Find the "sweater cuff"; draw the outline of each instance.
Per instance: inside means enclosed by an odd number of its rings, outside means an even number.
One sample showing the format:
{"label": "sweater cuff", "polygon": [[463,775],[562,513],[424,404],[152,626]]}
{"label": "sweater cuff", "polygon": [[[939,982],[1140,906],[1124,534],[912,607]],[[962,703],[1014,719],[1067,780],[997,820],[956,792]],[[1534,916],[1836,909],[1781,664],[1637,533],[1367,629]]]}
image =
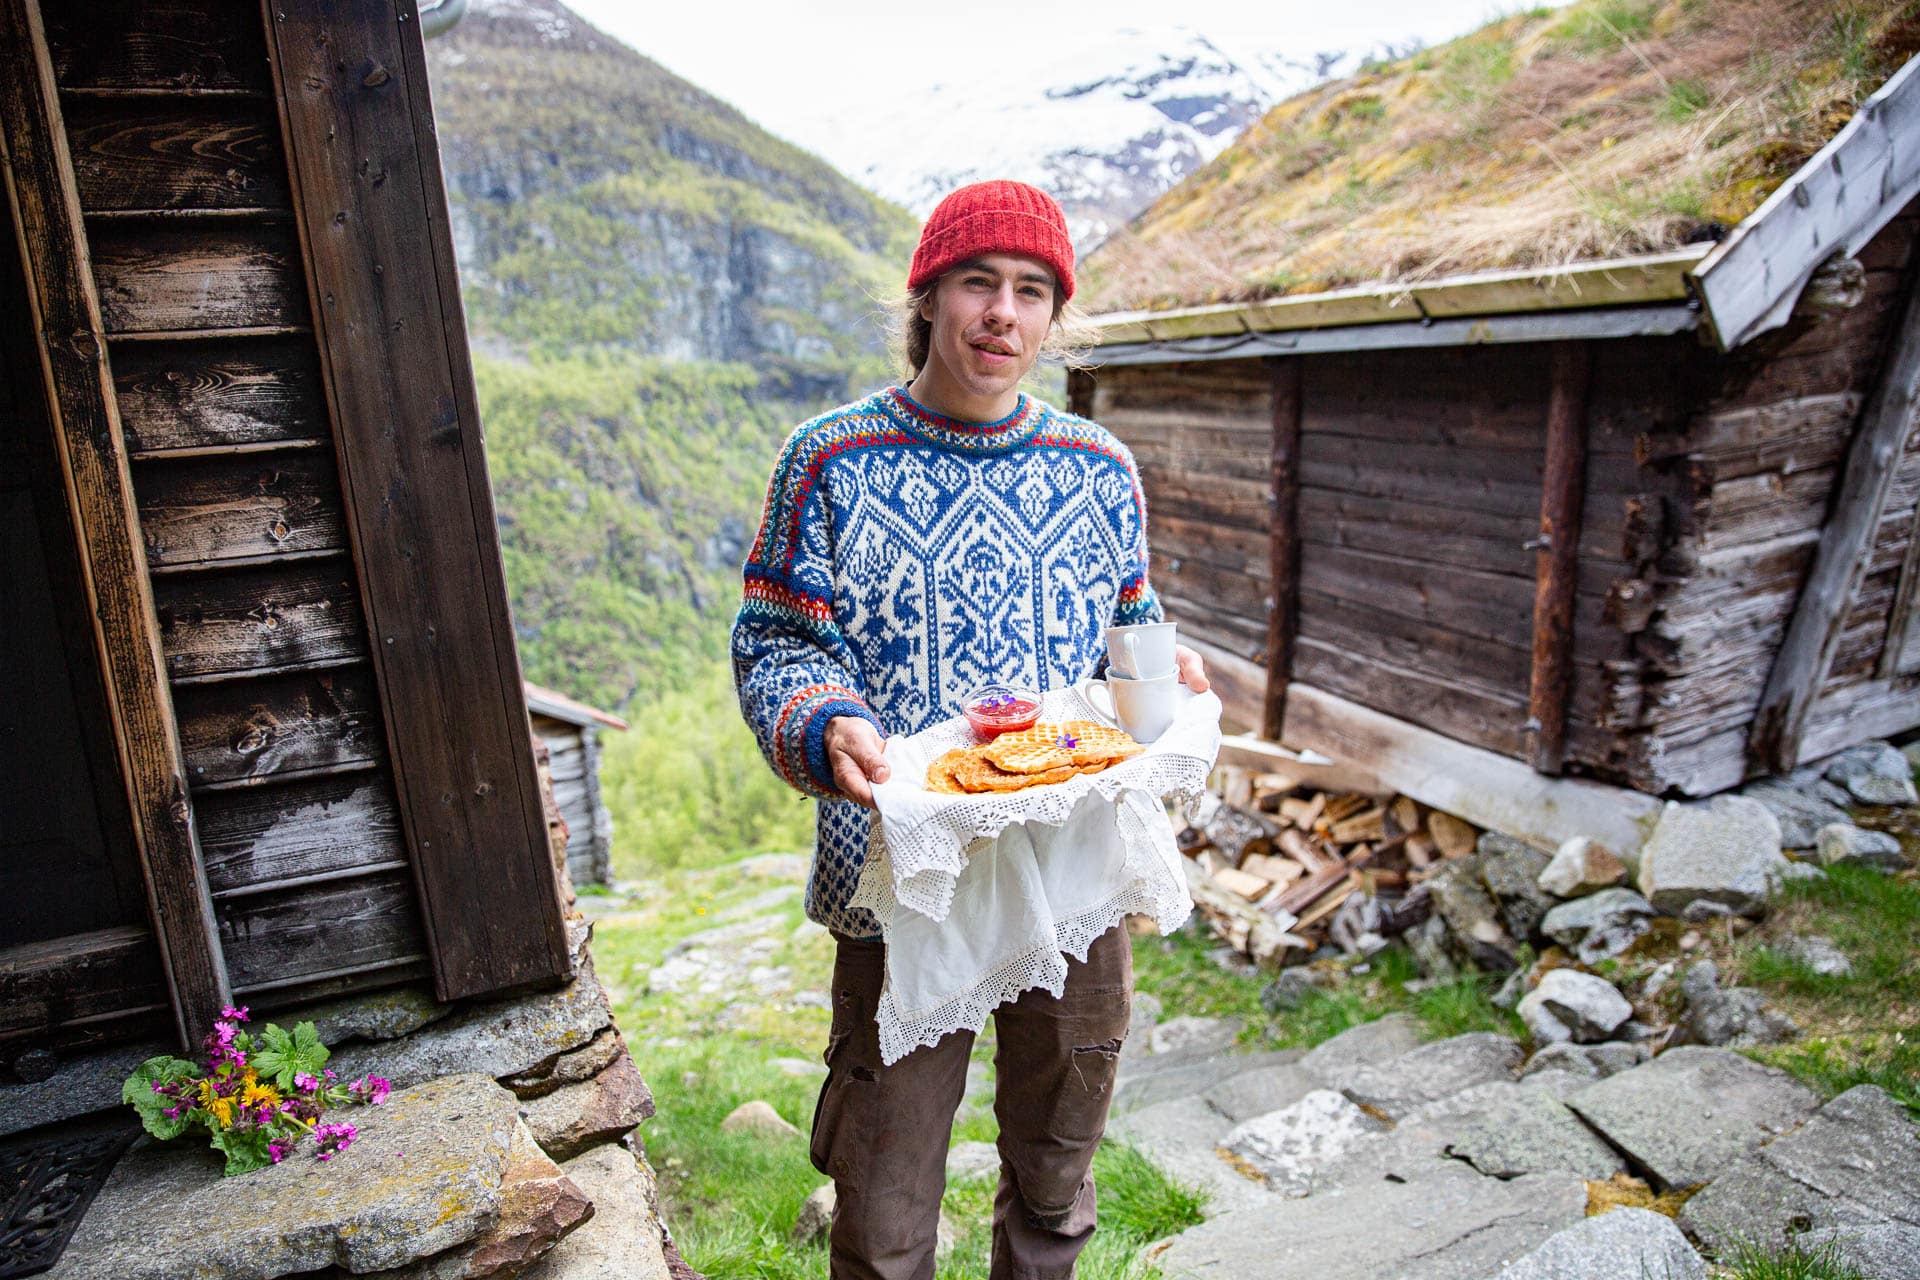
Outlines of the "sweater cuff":
{"label": "sweater cuff", "polygon": [[886,736],[884,728],[864,702],[849,692],[820,703],[811,709],[802,730],[805,766],[813,784],[827,795],[838,796],[842,794],[834,779],[826,754],[824,739],[827,724],[835,717],[850,716],[862,719],[871,724],[882,738]]}

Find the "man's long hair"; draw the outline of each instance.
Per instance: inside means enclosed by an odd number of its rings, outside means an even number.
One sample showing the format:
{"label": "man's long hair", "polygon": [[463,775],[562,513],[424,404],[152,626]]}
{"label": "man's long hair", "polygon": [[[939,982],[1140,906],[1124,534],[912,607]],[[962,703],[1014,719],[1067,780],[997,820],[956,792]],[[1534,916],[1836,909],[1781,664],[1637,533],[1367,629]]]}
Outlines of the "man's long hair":
{"label": "man's long hair", "polygon": [[[932,324],[923,314],[941,280],[937,279],[917,289],[906,291],[889,305],[890,350],[910,382],[924,368],[930,351]],[[1056,292],[1052,321],[1039,353],[1038,363],[1062,365],[1071,368],[1085,367],[1096,342],[1085,312],[1070,300],[1061,300]]]}

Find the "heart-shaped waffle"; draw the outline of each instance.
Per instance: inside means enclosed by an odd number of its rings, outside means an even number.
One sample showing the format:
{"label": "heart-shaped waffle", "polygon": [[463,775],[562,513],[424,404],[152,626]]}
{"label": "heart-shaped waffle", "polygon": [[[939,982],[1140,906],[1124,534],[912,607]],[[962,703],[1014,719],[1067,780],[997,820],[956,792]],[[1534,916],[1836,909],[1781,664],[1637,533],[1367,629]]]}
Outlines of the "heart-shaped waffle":
{"label": "heart-shaped waffle", "polygon": [[987,758],[982,749],[976,748],[954,766],[954,778],[962,791],[971,793],[1012,791],[1066,780],[1076,772],[1070,765],[1038,772],[1020,773],[1002,769]]}
{"label": "heart-shaped waffle", "polygon": [[957,778],[956,773],[964,760],[974,758],[974,749],[963,747],[949,750],[929,764],[926,774],[925,789],[929,792],[939,794],[965,794]]}
{"label": "heart-shaped waffle", "polygon": [[1076,744],[1072,749],[1074,762],[1079,766],[1100,762],[1111,764],[1132,758],[1145,752],[1145,747],[1121,729],[1091,721],[1076,720],[1066,722],[1062,727],[1066,735],[1074,739]]}
{"label": "heart-shaped waffle", "polygon": [[1040,722],[1027,729],[1001,734],[984,748],[985,758],[1006,772],[1035,774],[1058,768],[1073,766],[1076,762],[1074,752],[1079,740],[1062,723]]}

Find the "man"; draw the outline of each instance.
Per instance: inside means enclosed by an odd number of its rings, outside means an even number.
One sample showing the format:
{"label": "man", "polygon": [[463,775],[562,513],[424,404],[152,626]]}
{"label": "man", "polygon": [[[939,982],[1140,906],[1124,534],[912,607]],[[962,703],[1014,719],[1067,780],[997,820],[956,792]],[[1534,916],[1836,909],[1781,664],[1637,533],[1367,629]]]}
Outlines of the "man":
{"label": "man", "polygon": [[[815,1114],[810,1155],[838,1189],[830,1242],[835,1280],[931,1280],[951,1118],[963,1094],[972,1034],[959,1031],[886,1067],[880,1060],[876,1021],[885,957],[875,920],[848,905],[863,862],[873,784],[887,779],[883,734],[916,732],[957,714],[968,691],[995,680],[1052,689],[1081,679],[1103,660],[1105,627],[1160,620],[1162,610],[1148,585],[1144,503],[1132,455],[1104,429],[1023,395],[1018,386],[1057,329],[1074,287],[1072,246],[1058,204],[1033,186],[1003,181],[971,185],[948,195],[927,221],[911,265],[904,324],[910,380],[801,425],[789,438],[773,471],[760,530],[744,570],[744,600],[732,634],[735,676],[743,712],[774,770],[821,803],[806,910],[837,938],[827,1076]],[[1128,1027],[1132,958],[1123,928],[1095,940],[1084,962],[1072,961],[1061,998],[1033,989],[996,1011],[1000,1180],[995,1202],[992,1276],[999,1280],[1065,1280],[1095,1227],[1090,1161],[1104,1128],[1118,1049]],[[1187,684],[1207,688],[1200,658],[1183,648],[1178,659]]]}

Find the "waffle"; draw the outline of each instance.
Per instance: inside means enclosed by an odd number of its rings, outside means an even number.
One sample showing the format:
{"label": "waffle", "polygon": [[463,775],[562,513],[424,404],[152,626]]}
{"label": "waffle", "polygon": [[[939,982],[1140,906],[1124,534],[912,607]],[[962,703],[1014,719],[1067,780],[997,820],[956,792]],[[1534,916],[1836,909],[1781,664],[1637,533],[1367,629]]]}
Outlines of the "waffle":
{"label": "waffle", "polygon": [[1002,735],[987,744],[949,750],[934,760],[926,770],[925,789],[934,794],[970,794],[1013,791],[1060,782],[1079,775],[1096,773],[1142,752],[1145,748],[1123,732],[1088,721],[1037,724],[1030,729]]}

